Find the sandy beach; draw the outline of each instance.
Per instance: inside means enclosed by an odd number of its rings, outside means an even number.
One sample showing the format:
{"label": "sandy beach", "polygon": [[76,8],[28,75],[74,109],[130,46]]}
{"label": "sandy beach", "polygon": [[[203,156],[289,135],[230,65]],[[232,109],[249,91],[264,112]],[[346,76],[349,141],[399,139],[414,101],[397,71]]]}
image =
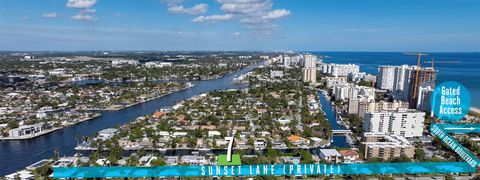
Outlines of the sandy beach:
{"label": "sandy beach", "polygon": [[470,110],[471,111],[475,113],[476,113],[480,114],[480,109],[475,107],[471,107]]}

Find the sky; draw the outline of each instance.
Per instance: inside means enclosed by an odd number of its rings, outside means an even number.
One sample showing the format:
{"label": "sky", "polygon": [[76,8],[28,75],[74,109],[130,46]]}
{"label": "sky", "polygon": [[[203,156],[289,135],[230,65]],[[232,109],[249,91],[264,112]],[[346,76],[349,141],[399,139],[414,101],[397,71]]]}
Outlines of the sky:
{"label": "sky", "polygon": [[306,51],[406,51],[455,52],[480,52],[480,0],[475,0],[0,0],[0,50],[27,51],[31,50],[64,51],[107,50],[220,50],[224,51],[237,50],[272,51],[281,50]]}

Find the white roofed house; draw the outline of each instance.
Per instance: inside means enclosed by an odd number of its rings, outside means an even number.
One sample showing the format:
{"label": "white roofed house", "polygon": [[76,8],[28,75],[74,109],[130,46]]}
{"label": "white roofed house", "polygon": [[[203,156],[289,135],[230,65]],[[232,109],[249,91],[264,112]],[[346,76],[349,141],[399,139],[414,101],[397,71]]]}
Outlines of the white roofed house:
{"label": "white roofed house", "polygon": [[156,148],[164,149],[169,147],[171,144],[170,139],[167,137],[161,137],[163,138],[159,138],[156,142],[156,145],[155,143]]}
{"label": "white roofed house", "polygon": [[215,146],[227,146],[229,142],[223,139],[216,139],[215,142]]}
{"label": "white roofed house", "polygon": [[221,132],[217,131],[208,131],[208,137],[210,137],[221,136]]}
{"label": "white roofed house", "polygon": [[5,178],[9,180],[14,180],[18,179],[23,180],[34,180],[35,178],[35,177],[32,172],[25,170],[23,170],[21,171],[6,175]]}
{"label": "white roofed house", "polygon": [[245,138],[241,138],[239,139],[234,141],[235,145],[236,143],[235,148],[238,149],[249,149],[251,147],[248,143],[248,140]]}
{"label": "white roofed house", "polygon": [[320,149],[320,153],[319,154],[322,159],[330,163],[332,162],[335,163],[339,162],[342,155],[336,150],[334,149]]}
{"label": "white roofed house", "polygon": [[184,155],[186,156],[181,156],[180,161],[182,164],[197,165],[203,165],[208,164],[208,162],[205,158],[204,156],[190,155]]}
{"label": "white roofed house", "polygon": [[167,131],[158,131],[157,134],[163,137],[169,137],[170,135],[171,134]]}
{"label": "white roofed house", "polygon": [[288,148],[285,142],[282,141],[284,140],[274,140],[272,141],[273,149],[284,149]]}
{"label": "white roofed house", "polygon": [[263,138],[258,138],[254,140],[254,144],[255,150],[260,150],[265,149],[267,145],[267,141]]}
{"label": "white roofed house", "polygon": [[173,137],[180,137],[187,136],[188,133],[186,132],[174,132],[172,136]]}
{"label": "white roofed house", "polygon": [[56,161],[53,163],[52,167],[67,167],[72,165],[76,162],[78,158],[76,157],[64,157],[60,158]]}
{"label": "white roofed house", "polygon": [[166,164],[170,166],[175,165],[177,165],[178,161],[178,156],[166,156],[164,157],[165,159]]}
{"label": "white roofed house", "polygon": [[155,156],[151,155],[147,155],[145,156],[140,157],[139,162],[141,165],[149,166],[149,164],[146,164],[150,162],[150,160]]}
{"label": "white roofed house", "polygon": [[117,134],[118,130],[114,128],[106,128],[108,129],[104,129],[100,131],[99,132],[97,136],[97,138],[102,140],[104,141],[111,138],[116,134]]}
{"label": "white roofed house", "polygon": [[118,142],[119,146],[125,149],[125,150],[132,149],[136,149],[140,147],[139,143],[135,142],[136,141],[131,141],[125,138],[121,139],[119,139]]}
{"label": "white roofed house", "polygon": [[277,120],[280,124],[285,125],[290,123],[291,122],[291,118],[286,116],[283,116],[277,119]]}
{"label": "white roofed house", "polygon": [[37,134],[44,132],[45,128],[44,127],[45,122],[41,122],[36,124],[30,125],[21,125],[20,127],[13,129],[9,130],[9,137],[19,137],[17,138],[23,137],[34,136]]}

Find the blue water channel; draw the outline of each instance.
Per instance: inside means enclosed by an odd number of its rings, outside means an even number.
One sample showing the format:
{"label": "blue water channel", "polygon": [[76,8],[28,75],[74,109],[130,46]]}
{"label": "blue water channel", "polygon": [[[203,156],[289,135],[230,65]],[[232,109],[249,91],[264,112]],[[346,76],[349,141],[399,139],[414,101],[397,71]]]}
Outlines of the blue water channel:
{"label": "blue water channel", "polygon": [[88,121],[84,122],[35,138],[27,140],[4,141],[0,141],[0,176],[4,176],[24,168],[42,159],[52,158],[55,148],[59,150],[61,155],[71,156],[77,152],[73,149],[77,144],[77,139],[81,139],[82,136],[92,136],[97,132],[103,129],[118,126],[129,122],[140,116],[148,115],[153,113],[162,107],[171,106],[182,100],[204,93],[215,90],[220,90],[238,88],[244,88],[248,86],[247,84],[232,84],[232,79],[251,70],[261,64],[256,64],[242,69],[218,79],[203,81],[193,81],[194,87],[184,90],[175,92],[169,95],[117,111],[107,111],[101,112],[102,116]]}
{"label": "blue water channel", "polygon": [[[73,156],[76,152],[73,148],[78,144],[77,139],[81,139],[82,136],[92,136],[97,132],[106,128],[115,127],[129,122],[140,116],[148,115],[153,113],[162,107],[171,106],[182,100],[204,93],[215,90],[234,89],[247,87],[247,84],[231,84],[233,78],[246,73],[260,64],[256,64],[248,67],[218,79],[205,81],[193,81],[194,87],[173,93],[169,95],[117,111],[104,111],[100,117],[35,138],[27,140],[0,141],[0,176],[15,172],[42,159],[47,159],[53,157],[54,150],[58,149],[62,156]],[[320,102],[333,129],[340,129],[344,128],[336,122],[335,112],[329,102],[319,91]],[[344,136],[334,136],[332,146],[337,147],[349,147]]]}
{"label": "blue water channel", "polygon": [[[325,113],[326,117],[329,122],[331,127],[332,127],[332,130],[345,130],[345,127],[337,122],[337,116],[334,107],[331,103],[331,101],[327,100],[325,96],[323,91],[319,91],[318,90],[317,95],[319,98],[320,104],[322,109]],[[342,135],[336,135],[332,137],[333,141],[331,145],[332,147],[343,148],[350,147],[348,143],[347,142],[346,137]]]}

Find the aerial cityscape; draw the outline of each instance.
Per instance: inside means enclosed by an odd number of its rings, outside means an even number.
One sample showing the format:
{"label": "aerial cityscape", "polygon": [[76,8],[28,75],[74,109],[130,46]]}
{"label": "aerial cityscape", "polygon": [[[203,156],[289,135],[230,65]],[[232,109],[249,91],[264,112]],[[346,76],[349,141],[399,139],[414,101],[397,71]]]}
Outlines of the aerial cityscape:
{"label": "aerial cityscape", "polygon": [[[480,163],[480,20],[480,2],[447,0],[442,2],[430,0],[384,2],[369,0],[362,3],[350,0],[334,1],[214,0],[170,0],[140,1],[74,0],[26,1],[2,0],[0,4],[0,149],[0,179],[200,179],[209,178],[298,179],[479,179]],[[416,7],[435,4],[435,7]],[[407,12],[400,18],[401,10]]]}

